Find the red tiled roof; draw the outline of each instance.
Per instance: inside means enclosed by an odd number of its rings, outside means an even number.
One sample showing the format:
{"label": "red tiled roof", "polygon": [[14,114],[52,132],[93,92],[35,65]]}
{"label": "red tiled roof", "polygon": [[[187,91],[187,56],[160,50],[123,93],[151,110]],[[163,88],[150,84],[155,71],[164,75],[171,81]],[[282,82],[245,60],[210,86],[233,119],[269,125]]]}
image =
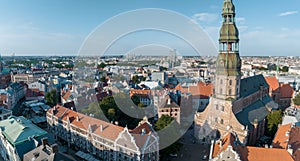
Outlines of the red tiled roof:
{"label": "red tiled roof", "polygon": [[292,124],[286,124],[288,125],[284,125],[279,127],[275,136],[273,140],[272,146],[275,148],[281,148],[286,149],[288,145],[287,139],[288,140],[289,138],[289,134],[287,136],[287,132],[288,133],[290,133],[291,127]]}
{"label": "red tiled roof", "polygon": [[199,82],[198,81],[197,86],[189,86],[189,92],[194,96],[206,97],[210,97],[213,93],[213,86],[212,84],[208,84],[203,82]]}
{"label": "red tiled roof", "polygon": [[188,88],[183,87],[179,84],[173,89],[178,90],[182,93],[188,93]]}
{"label": "red tiled roof", "polygon": [[134,94],[145,95],[149,95],[151,92],[151,90],[145,90],[147,89],[142,90],[136,89],[130,89],[130,96],[133,96]]}
{"label": "red tiled roof", "polygon": [[293,98],[294,91],[292,87],[288,84],[281,84],[280,87],[280,98]]}
{"label": "red tiled roof", "polygon": [[271,91],[275,91],[279,89],[279,83],[276,77],[265,77],[265,79],[269,86]]}
{"label": "red tiled roof", "polygon": [[263,148],[246,146],[246,147],[239,146],[239,151],[241,158],[241,160],[246,161],[294,161],[294,160],[287,150],[283,149],[269,148]]}
{"label": "red tiled roof", "polygon": [[[55,115],[57,117],[61,117],[62,120],[67,121],[67,118],[69,118],[71,124],[72,124],[78,127],[87,131],[90,124],[91,128],[92,126],[93,133],[94,133],[105,138],[107,138],[114,141],[115,140],[116,140],[119,134],[124,128],[104,121],[102,120],[96,119],[68,109],[64,107],[57,105],[55,106],[56,110]],[[49,110],[48,113],[52,114],[53,110],[53,108]],[[101,132],[100,128],[101,124],[103,128],[103,131]],[[77,117],[79,117],[79,121],[77,121]]]}
{"label": "red tiled roof", "polygon": [[214,158],[217,156],[223,151],[227,149],[228,145],[230,145],[235,149],[236,147],[234,146],[234,142],[236,138],[235,137],[233,134],[230,133],[228,134],[219,142],[215,144],[214,145],[212,155],[213,159]]}
{"label": "red tiled roof", "polygon": [[68,100],[69,96],[70,98],[71,93],[72,92],[68,91],[63,95],[63,99],[66,100]]}
{"label": "red tiled roof", "polygon": [[212,156],[214,158],[218,156],[221,152],[226,150],[229,144],[230,145],[231,145],[235,151],[239,154],[242,161],[291,161],[295,160],[293,158],[286,149],[270,148],[263,148],[246,146],[242,146],[234,143],[236,139],[236,138],[233,134],[229,133],[224,138],[213,145],[213,149]]}

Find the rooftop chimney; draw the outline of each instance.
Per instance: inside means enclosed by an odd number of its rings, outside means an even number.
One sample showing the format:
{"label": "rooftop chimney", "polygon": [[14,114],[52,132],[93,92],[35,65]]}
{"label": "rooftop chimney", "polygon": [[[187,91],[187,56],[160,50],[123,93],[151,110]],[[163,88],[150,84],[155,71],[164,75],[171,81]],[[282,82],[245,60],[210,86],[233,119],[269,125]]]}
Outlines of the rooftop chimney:
{"label": "rooftop chimney", "polygon": [[141,135],[145,135],[146,133],[146,129],[144,128],[143,127]]}
{"label": "rooftop chimney", "polygon": [[103,125],[100,125],[100,132],[103,132]]}
{"label": "rooftop chimney", "polygon": [[48,145],[48,139],[49,138],[45,137],[41,139],[42,144],[43,148],[47,147],[45,146]]}
{"label": "rooftop chimney", "polygon": [[59,149],[57,144],[53,144],[52,146],[51,144],[51,153],[56,153],[60,150]]}
{"label": "rooftop chimney", "polygon": [[79,122],[80,120],[78,114],[76,117],[76,121]]}

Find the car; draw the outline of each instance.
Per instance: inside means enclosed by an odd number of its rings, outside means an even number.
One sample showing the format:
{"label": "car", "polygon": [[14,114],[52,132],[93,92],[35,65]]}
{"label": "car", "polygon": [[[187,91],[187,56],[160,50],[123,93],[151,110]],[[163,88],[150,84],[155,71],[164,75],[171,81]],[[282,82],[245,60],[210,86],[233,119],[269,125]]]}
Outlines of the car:
{"label": "car", "polygon": [[202,159],[202,160],[206,160],[207,159],[207,155],[204,155]]}

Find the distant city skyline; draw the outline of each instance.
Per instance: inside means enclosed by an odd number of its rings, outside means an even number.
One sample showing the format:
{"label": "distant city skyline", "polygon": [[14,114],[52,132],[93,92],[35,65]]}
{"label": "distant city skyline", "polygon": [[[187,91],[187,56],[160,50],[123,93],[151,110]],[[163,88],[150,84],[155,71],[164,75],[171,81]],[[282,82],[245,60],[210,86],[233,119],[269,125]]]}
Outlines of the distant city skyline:
{"label": "distant city skyline", "polygon": [[[193,0],[189,1],[171,0],[161,1],[157,0],[149,1],[142,1],[138,0],[128,1],[113,0],[107,1],[100,1],[94,0],[88,1],[80,0],[76,1],[66,0],[62,1],[56,0],[49,1],[30,0],[26,1],[16,0],[0,2],[0,33],[1,37],[0,42],[0,54],[4,56],[11,56],[14,52],[16,56],[20,56],[31,55],[35,56],[44,55],[50,56],[54,55],[61,56],[77,55],[79,49],[86,38],[95,28],[110,18],[121,13],[142,8],[159,8],[174,11],[190,18],[208,32],[217,47],[221,19],[220,11],[222,7],[223,0]],[[237,25],[240,31],[240,56],[296,56],[300,55],[300,47],[297,40],[300,38],[300,23],[296,20],[300,19],[299,9],[300,5],[300,1],[292,0],[288,0],[284,2],[267,0],[263,1],[254,0],[250,1],[241,1],[233,0],[236,6],[236,17]],[[175,38],[167,34],[153,31],[129,35],[115,44],[115,47],[108,52],[112,54],[124,54],[138,47],[133,42],[137,40],[146,43],[153,43],[153,41],[160,40],[156,44],[167,45],[163,42],[173,43],[173,48],[182,48],[181,55],[188,55],[192,53]]]}

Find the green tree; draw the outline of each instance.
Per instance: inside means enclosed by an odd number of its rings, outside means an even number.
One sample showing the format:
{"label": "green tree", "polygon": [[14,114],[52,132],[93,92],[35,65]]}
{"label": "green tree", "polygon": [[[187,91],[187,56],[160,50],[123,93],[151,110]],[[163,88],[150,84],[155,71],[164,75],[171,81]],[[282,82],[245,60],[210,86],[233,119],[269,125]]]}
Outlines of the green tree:
{"label": "green tree", "polygon": [[[179,135],[179,131],[180,131],[178,123],[175,121],[173,117],[166,115],[162,115],[158,120],[153,128],[157,131],[161,130],[168,126],[173,126],[169,129],[174,131],[171,133],[175,136],[170,136],[169,135],[169,139],[172,139],[172,137],[178,137],[175,135]],[[161,160],[164,160],[171,154],[177,153],[180,149],[182,145],[182,144],[178,142],[178,139],[177,141],[166,148],[161,150],[160,152],[160,156]],[[164,131],[161,131],[161,133],[164,133]],[[165,134],[161,134],[165,136],[167,135]],[[168,138],[164,138],[167,139],[168,139]]]}
{"label": "green tree", "polygon": [[281,110],[275,110],[277,111],[272,111],[272,112],[268,114],[267,119],[267,135],[273,137],[275,136],[273,135],[275,135],[278,128],[278,125],[282,122],[282,118],[283,114]]}
{"label": "green tree", "polygon": [[112,108],[108,109],[108,113],[107,111],[108,115],[109,120],[116,120],[116,112],[114,108]]}
{"label": "green tree", "polygon": [[[110,121],[118,121],[120,126],[126,127],[124,126],[126,126],[131,129],[135,128],[138,124],[140,121],[140,119],[135,118],[131,117],[126,114],[128,112],[132,114],[133,113],[137,112],[138,111],[134,108],[137,108],[132,102],[130,99],[129,95],[127,95],[123,93],[120,93],[113,96],[109,96],[104,98],[103,100],[99,102],[100,107],[104,114],[109,120]],[[122,106],[122,110],[126,110],[124,112],[120,110],[118,106]],[[115,99],[118,100],[119,104],[116,104]]]}
{"label": "green tree", "polygon": [[94,115],[94,117],[102,120],[106,120],[104,119],[106,118],[103,112],[100,108],[97,102],[92,102],[94,103],[90,103],[88,106],[88,108],[84,108],[80,110],[80,112],[87,115],[92,114]]}
{"label": "green tree", "polygon": [[136,84],[140,83],[139,76],[136,75],[132,77],[132,81],[135,85]]}
{"label": "green tree", "polygon": [[107,65],[102,62],[102,63],[96,66],[99,68],[105,68],[106,66]]}
{"label": "green tree", "polygon": [[281,71],[284,72],[288,72],[289,71],[289,67],[285,66],[283,67],[282,67]]}
{"label": "green tree", "polygon": [[48,105],[52,107],[56,105],[58,101],[58,98],[57,93],[55,89],[52,89],[51,91],[46,94],[45,98]]}
{"label": "green tree", "polygon": [[297,94],[295,98],[293,100],[294,104],[298,106],[300,106],[300,93],[298,94]]}
{"label": "green tree", "polygon": [[171,124],[171,123],[174,119],[174,118],[167,115],[162,115],[158,120],[155,125],[155,127],[154,127],[156,131],[158,131],[164,128],[170,124]]}
{"label": "green tree", "polygon": [[101,82],[106,82],[106,77],[104,76],[103,75],[100,79]]}
{"label": "green tree", "polygon": [[140,98],[135,94],[131,96],[131,99],[136,106],[138,106],[140,103]]}

